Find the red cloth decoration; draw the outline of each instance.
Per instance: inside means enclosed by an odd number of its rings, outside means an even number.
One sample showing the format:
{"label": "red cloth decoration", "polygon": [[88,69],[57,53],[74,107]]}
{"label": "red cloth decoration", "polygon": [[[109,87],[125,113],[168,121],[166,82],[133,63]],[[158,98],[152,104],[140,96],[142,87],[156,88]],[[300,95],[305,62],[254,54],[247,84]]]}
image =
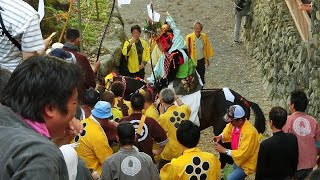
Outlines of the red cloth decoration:
{"label": "red cloth decoration", "polygon": [[157,43],[158,43],[163,47],[164,51],[164,53],[168,52],[168,51],[172,44],[173,35],[169,33],[167,34],[165,34],[160,37],[157,41]]}

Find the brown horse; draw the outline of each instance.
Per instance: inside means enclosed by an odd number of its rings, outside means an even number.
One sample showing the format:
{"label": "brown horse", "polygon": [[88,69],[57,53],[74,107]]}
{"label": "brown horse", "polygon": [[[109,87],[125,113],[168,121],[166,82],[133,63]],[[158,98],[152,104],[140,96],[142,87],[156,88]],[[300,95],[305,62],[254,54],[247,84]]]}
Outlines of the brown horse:
{"label": "brown horse", "polygon": [[113,79],[113,81],[109,81],[105,82],[104,81],[106,89],[110,90],[108,89],[110,88],[112,83],[116,81],[119,81],[123,83],[125,87],[124,98],[126,100],[130,100],[130,97],[136,92],[140,89],[146,88],[148,85],[145,81],[141,79],[133,78],[125,76],[114,76]]}
{"label": "brown horse", "polygon": [[[250,118],[250,109],[252,109],[254,113],[255,117],[255,127],[259,133],[264,133],[265,129],[265,118],[263,113],[259,105],[253,102],[247,100],[242,96],[236,92],[232,90],[231,91],[235,98],[234,102],[230,102],[226,100],[224,93],[221,89],[201,89],[201,101],[199,113],[200,126],[201,130],[205,129],[212,126],[213,128],[213,134],[217,135],[221,134],[226,124],[223,119],[225,114],[227,113],[227,109],[232,105],[236,104],[242,106],[245,111],[247,120],[251,119]],[[129,99],[131,95],[137,91],[142,88],[148,88],[150,91],[150,88],[146,82],[142,80],[138,80],[128,77],[118,76],[114,77],[114,81],[120,81],[124,82],[126,86],[125,95],[125,99]],[[224,154],[220,154],[220,160],[222,164],[222,169],[226,163],[233,163],[232,158]],[[224,143],[223,146],[230,148],[230,143]],[[158,92],[160,91],[153,90],[151,91]]]}
{"label": "brown horse", "polygon": [[[199,112],[200,126],[201,130],[205,129],[212,126],[213,128],[213,134],[217,135],[221,134],[223,130],[226,125],[225,121],[223,120],[224,116],[227,112],[227,109],[232,105],[236,104],[241,106],[245,109],[246,117],[249,121],[250,117],[250,109],[252,109],[254,113],[255,117],[255,127],[259,133],[265,133],[265,118],[263,113],[259,105],[253,102],[246,100],[244,97],[232,90],[230,90],[235,97],[234,102],[230,102],[225,99],[224,92],[220,89],[202,89],[201,92],[201,103]],[[232,158],[224,153],[220,153],[220,157],[221,167],[222,169],[226,163],[232,164],[233,162]],[[231,149],[231,143],[220,143],[226,148]]]}
{"label": "brown horse", "polygon": [[[255,103],[247,100],[242,96],[236,92],[232,90],[230,90],[235,97],[234,102],[230,102],[226,100],[223,92],[221,88],[219,89],[201,89],[201,104],[199,113],[199,117],[201,124],[200,126],[201,130],[205,129],[212,126],[214,127],[214,134],[217,135],[221,133],[226,124],[223,120],[223,116],[225,115],[228,108],[232,105],[237,104],[243,107],[246,113],[247,119],[250,119],[250,107],[253,111],[255,116],[255,127],[259,133],[263,133],[265,130],[265,118],[263,113],[260,107]],[[144,80],[128,77],[122,76],[115,76],[112,81],[120,81],[124,83],[126,88],[125,87],[124,99],[129,100],[132,94],[136,92],[140,89],[146,89],[150,91],[154,94],[159,91],[153,86],[148,85]]]}

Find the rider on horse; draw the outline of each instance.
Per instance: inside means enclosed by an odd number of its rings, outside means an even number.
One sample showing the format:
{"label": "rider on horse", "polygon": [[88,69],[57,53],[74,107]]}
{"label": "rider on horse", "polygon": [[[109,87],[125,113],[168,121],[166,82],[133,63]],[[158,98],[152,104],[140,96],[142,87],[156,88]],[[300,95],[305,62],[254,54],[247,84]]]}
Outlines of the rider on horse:
{"label": "rider on horse", "polygon": [[167,24],[164,25],[159,35],[155,39],[159,48],[163,53],[160,57],[154,69],[153,73],[151,77],[147,78],[150,82],[155,83],[162,83],[160,84],[170,87],[174,89],[177,95],[183,95],[180,99],[192,109],[192,113],[189,119],[199,126],[200,125],[198,116],[197,115],[200,105],[200,100],[201,96],[200,91],[202,87],[202,83],[199,76],[195,70],[195,65],[193,60],[189,58],[186,47],[185,39],[181,36],[179,28],[178,30],[172,17],[168,16],[166,19]]}

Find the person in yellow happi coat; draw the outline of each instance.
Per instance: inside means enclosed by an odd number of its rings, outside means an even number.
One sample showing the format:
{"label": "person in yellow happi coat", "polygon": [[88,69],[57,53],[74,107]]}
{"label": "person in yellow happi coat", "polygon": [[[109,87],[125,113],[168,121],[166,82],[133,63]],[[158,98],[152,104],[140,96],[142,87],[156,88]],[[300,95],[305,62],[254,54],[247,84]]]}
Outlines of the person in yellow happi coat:
{"label": "person in yellow happi coat", "polygon": [[149,45],[146,41],[141,38],[140,37],[141,33],[141,29],[139,25],[135,25],[131,27],[131,32],[132,38],[129,40],[125,41],[125,42],[122,49],[122,54],[127,57],[128,64],[127,66],[129,73],[128,75],[131,77],[139,77],[144,80],[145,72],[145,67],[146,63],[150,60],[150,52]]}
{"label": "person in yellow happi coat", "polygon": [[102,127],[107,124],[112,117],[111,106],[109,102],[102,101],[98,101],[94,108],[91,112],[91,116],[81,121],[83,125],[83,132],[75,137],[74,141],[78,144],[75,149],[79,156],[81,158],[85,161],[88,168],[96,172],[100,175],[102,171],[102,167],[103,163],[107,158],[113,154],[113,152],[109,145],[107,137]]}
{"label": "person in yellow happi coat", "polygon": [[210,153],[201,151],[197,146],[199,142],[200,138],[200,129],[194,124],[190,121],[182,121],[179,128],[177,130],[177,134],[176,134],[178,142],[182,145],[184,150],[183,155],[175,159],[172,159],[170,163],[166,164],[160,171],[160,179],[167,180],[181,180],[198,179],[217,180],[219,179],[221,166],[220,162],[216,156]]}
{"label": "person in yellow happi coat", "polygon": [[[164,149],[160,155],[161,158],[158,167],[160,169],[167,163],[168,163],[174,158],[181,156],[183,151],[183,146],[177,141],[176,134],[177,129],[180,125],[181,122],[189,119],[191,111],[189,107],[183,103],[180,99],[176,97],[174,90],[167,88],[161,91],[159,97],[161,105],[160,106],[160,116],[158,120],[159,123],[166,132],[169,140]],[[176,102],[178,105],[173,104]]]}
{"label": "person in yellow happi coat", "polygon": [[143,114],[156,120],[158,120],[158,119],[160,115],[158,111],[154,105],[153,101],[154,101],[153,97],[152,92],[149,91],[151,90],[146,89],[142,89],[138,91],[140,92],[139,93],[143,95],[145,100],[144,108],[143,113]]}
{"label": "person in yellow happi coat", "polygon": [[259,135],[257,131],[253,125],[246,119],[244,110],[241,106],[237,105],[232,105],[228,110],[228,112],[225,117],[225,121],[229,123],[227,125],[219,136],[215,136],[213,141],[218,142],[222,140],[225,142],[231,142],[231,149],[227,149],[223,147],[219,144],[215,142],[215,149],[220,153],[224,153],[232,157],[234,161],[233,170],[227,177],[228,180],[243,179],[247,176],[255,172],[256,168],[257,160],[259,149],[260,142]]}
{"label": "person in yellow happi coat", "polygon": [[208,67],[210,63],[209,64],[209,59],[214,56],[214,51],[206,34],[202,32],[203,28],[203,24],[199,22],[195,22],[193,28],[194,28],[194,32],[186,36],[186,41],[189,53],[189,55],[194,61],[196,65],[196,69],[200,76],[203,83],[205,83],[205,78],[204,78],[206,67]]}

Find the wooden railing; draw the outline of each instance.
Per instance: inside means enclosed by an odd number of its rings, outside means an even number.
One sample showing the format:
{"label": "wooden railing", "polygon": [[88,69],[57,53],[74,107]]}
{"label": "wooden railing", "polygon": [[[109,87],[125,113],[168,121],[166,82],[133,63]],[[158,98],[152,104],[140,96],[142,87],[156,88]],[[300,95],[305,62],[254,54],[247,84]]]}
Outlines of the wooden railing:
{"label": "wooden railing", "polygon": [[303,41],[307,42],[311,33],[311,20],[308,14],[305,10],[300,10],[298,6],[302,4],[301,0],[285,0],[288,7],[292,16],[296,26]]}

